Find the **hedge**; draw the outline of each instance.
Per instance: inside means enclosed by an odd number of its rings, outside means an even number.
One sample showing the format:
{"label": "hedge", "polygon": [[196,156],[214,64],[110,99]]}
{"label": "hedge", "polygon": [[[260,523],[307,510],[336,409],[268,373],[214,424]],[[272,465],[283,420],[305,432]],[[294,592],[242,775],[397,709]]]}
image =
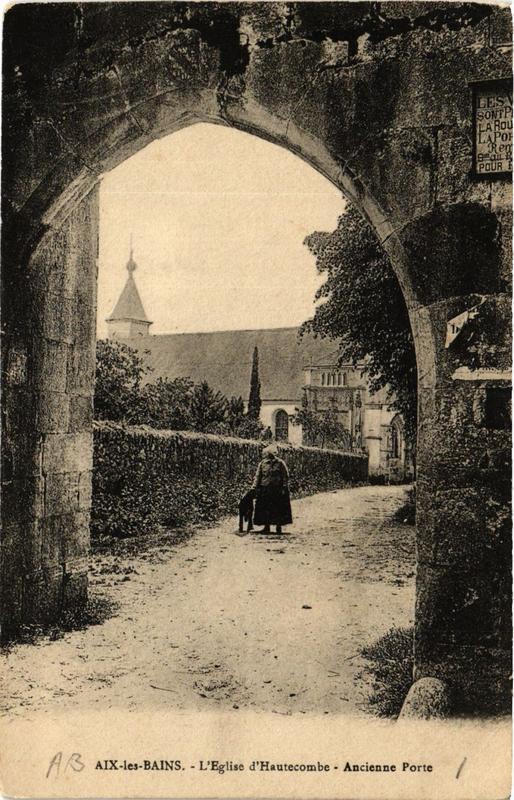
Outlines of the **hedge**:
{"label": "hedge", "polygon": [[[132,536],[152,531],[159,525],[177,527],[193,523],[209,523],[227,514],[236,513],[240,497],[251,485],[265,443],[216,435],[151,429],[145,426],[131,428],[118,422],[94,422],[92,535]],[[298,496],[341,487],[347,483],[367,480],[367,456],[309,447],[287,445],[279,446],[279,455],[289,466],[291,495]]]}

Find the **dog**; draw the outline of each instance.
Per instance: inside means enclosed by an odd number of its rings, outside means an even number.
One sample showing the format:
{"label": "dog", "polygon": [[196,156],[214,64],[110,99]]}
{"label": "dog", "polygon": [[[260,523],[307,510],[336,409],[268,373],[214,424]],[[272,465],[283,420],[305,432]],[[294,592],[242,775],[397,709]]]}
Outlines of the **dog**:
{"label": "dog", "polygon": [[247,521],[247,532],[253,531],[253,516],[254,508],[255,490],[251,489],[243,495],[239,503],[239,532],[243,533],[243,523]]}

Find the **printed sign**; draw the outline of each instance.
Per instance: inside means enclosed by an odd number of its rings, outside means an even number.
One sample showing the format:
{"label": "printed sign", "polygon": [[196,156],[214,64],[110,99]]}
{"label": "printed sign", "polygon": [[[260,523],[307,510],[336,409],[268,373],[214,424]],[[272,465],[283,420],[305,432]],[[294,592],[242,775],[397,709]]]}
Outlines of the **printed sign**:
{"label": "printed sign", "polygon": [[475,84],[473,88],[473,101],[474,137],[473,170],[475,177],[482,178],[507,177],[512,171],[512,83],[506,79]]}

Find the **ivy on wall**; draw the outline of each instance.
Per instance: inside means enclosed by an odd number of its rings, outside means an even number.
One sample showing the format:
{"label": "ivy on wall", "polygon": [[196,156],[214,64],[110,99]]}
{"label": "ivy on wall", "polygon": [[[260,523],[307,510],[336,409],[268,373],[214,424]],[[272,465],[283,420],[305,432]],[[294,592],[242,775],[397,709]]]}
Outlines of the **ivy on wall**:
{"label": "ivy on wall", "polygon": [[[240,497],[250,487],[265,443],[193,432],[159,431],[144,427],[132,427],[110,422],[96,422],[94,426],[94,443],[92,529],[93,535],[133,536],[148,533],[160,525],[175,527],[195,523],[210,523],[224,515],[236,513]],[[367,456],[330,450],[284,445],[279,448],[279,455],[287,463],[290,474],[290,489],[294,497],[341,487],[347,483],[367,480]]]}

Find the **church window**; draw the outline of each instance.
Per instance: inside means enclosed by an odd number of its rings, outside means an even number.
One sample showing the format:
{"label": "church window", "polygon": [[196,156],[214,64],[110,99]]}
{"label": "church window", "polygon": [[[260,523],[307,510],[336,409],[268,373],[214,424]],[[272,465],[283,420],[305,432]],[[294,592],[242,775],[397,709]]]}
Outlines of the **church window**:
{"label": "church window", "polygon": [[396,459],[400,458],[400,451],[399,432],[397,426],[393,424],[391,428],[391,458]]}
{"label": "church window", "polygon": [[279,409],[276,413],[275,418],[275,438],[279,441],[288,441],[289,427],[289,419],[287,413],[283,409]]}

